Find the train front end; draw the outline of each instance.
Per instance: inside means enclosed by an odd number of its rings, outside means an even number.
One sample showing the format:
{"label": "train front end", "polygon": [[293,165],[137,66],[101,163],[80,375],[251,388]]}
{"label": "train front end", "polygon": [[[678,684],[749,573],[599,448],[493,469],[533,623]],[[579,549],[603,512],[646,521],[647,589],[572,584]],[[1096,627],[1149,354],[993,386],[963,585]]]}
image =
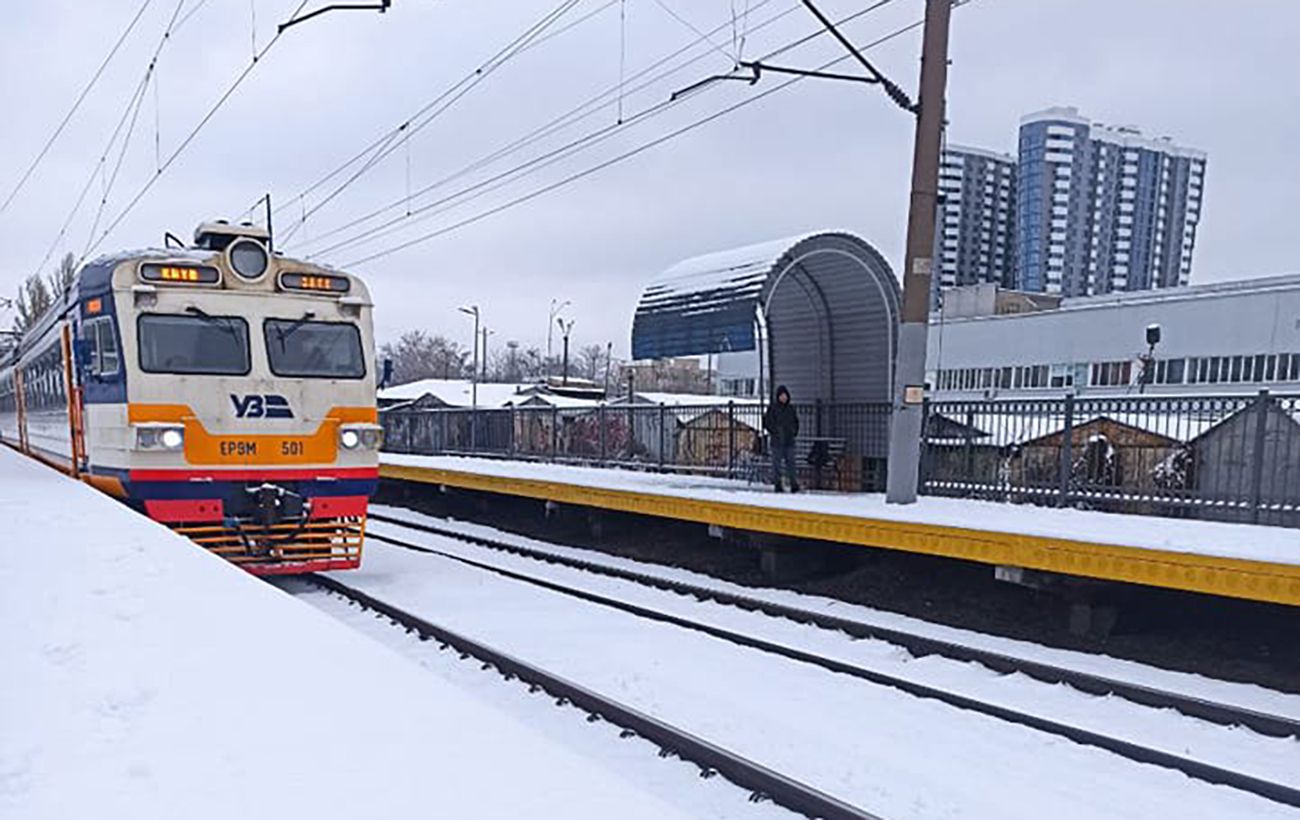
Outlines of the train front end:
{"label": "train front end", "polygon": [[368,501],[376,488],[382,431],[377,422],[371,303],[364,283],[352,275],[267,253],[267,237],[254,228],[202,225],[191,250],[149,253],[112,264],[107,291],[99,300],[87,290],[82,302],[82,329],[100,313],[112,314],[119,338],[112,340],[114,361],[106,361],[108,337],[92,332],[79,334],[87,341],[78,358],[88,362],[84,401],[90,480],[124,496],[130,504],[253,574],[270,575],[354,568],[360,566]]}

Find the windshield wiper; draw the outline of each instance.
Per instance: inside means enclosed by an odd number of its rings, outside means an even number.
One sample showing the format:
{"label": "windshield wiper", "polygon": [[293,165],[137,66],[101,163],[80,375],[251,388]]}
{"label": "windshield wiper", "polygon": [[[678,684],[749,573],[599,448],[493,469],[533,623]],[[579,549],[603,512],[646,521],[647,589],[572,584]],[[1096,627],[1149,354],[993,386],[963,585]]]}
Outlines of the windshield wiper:
{"label": "windshield wiper", "polygon": [[314,312],[306,311],[302,318],[296,320],[287,328],[277,328],[277,334],[282,348],[285,347],[286,339],[308,322],[315,318]]}
{"label": "windshield wiper", "polygon": [[186,313],[196,316],[204,321],[217,327],[228,333],[233,337],[238,339],[239,335],[232,320],[228,317],[214,317],[198,307],[192,305],[185,309]]}

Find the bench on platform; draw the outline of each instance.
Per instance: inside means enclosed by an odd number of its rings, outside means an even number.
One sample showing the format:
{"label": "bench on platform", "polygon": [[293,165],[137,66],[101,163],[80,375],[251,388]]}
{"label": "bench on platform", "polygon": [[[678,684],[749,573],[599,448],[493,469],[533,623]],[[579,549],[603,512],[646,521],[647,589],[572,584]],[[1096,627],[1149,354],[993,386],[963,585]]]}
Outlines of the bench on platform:
{"label": "bench on platform", "polygon": [[[826,489],[822,481],[828,472],[834,476],[829,489],[841,489],[844,459],[847,449],[847,439],[843,437],[811,436],[796,437],[794,452],[796,467],[801,479],[800,483],[811,489]],[[753,454],[745,466],[744,478],[749,483],[773,483],[773,470],[770,446],[765,439],[761,453]]]}

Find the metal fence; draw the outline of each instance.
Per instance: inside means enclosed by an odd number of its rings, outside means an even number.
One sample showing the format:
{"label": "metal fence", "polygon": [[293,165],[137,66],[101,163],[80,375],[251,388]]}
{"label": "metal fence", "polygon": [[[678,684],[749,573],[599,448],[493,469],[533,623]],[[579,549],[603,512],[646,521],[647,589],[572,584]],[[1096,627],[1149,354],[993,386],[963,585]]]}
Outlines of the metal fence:
{"label": "metal fence", "polygon": [[922,493],[1085,508],[1131,513],[1300,526],[1300,397],[1263,394],[1255,396],[1170,398],[1134,397],[1100,399],[1065,397],[1057,400],[938,402],[927,405],[922,467]]}
{"label": "metal fence", "polygon": [[[1276,396],[1265,392],[1256,396],[1076,398],[931,402],[926,404],[920,491],[924,494],[1135,513],[1300,527],[1300,396]],[[389,452],[488,456],[730,477],[764,485],[772,480],[770,461],[762,442],[762,408],[754,402],[681,405],[626,404],[575,408],[531,406],[502,409],[392,409],[381,413]],[[802,424],[796,458],[804,485],[843,492],[884,489],[890,410],[888,404],[796,404]]]}
{"label": "metal fence", "polygon": [[[757,483],[770,483],[773,474],[762,436],[762,407],[754,402],[685,405],[629,404],[574,408],[535,406],[472,410],[459,408],[395,409],[382,412],[386,451],[399,453],[489,456],[603,466],[615,466],[737,478]],[[882,489],[888,442],[889,406],[881,404],[814,404],[796,404],[801,430],[796,454],[802,482],[810,487],[851,491]]]}

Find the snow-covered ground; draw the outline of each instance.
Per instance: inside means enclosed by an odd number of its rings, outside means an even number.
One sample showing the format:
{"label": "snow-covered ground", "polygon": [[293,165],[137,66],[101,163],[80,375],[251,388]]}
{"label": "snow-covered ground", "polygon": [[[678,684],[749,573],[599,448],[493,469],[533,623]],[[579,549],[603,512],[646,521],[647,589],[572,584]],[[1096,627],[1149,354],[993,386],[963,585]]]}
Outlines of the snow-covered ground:
{"label": "snow-covered ground", "polygon": [[[345,579],[380,598],[603,693],[892,820],[915,818],[1083,818],[1148,817],[1174,813],[1184,820],[1300,817],[1300,812],[1245,793],[1193,780],[1170,770],[1134,763],[1103,751],[757,651],[691,631],[623,613],[440,558],[371,543],[364,568]],[[1252,764],[1263,774],[1286,774],[1286,759],[1295,760],[1294,741],[1264,741],[1251,761],[1242,761],[1236,740],[1226,740],[1220,759]],[[1217,727],[1203,737],[1174,727],[1178,719],[1146,711],[1144,731],[1168,730],[1172,743],[1203,744],[1208,737],[1230,738],[1230,731]],[[848,649],[883,665],[910,663],[866,642],[847,642]],[[362,628],[382,640],[410,644],[401,632],[368,621]],[[1135,719],[1132,704],[1101,704],[1115,720]],[[950,675],[953,671],[924,661],[913,661],[919,674]],[[1083,695],[1067,692],[1043,696],[1044,703],[1063,695],[1084,702]],[[588,584],[627,584],[589,576]],[[983,686],[1008,682],[988,674]],[[740,618],[745,613],[723,612],[718,619]]]}
{"label": "snow-covered ground", "polygon": [[[892,629],[1109,678],[1175,692],[1244,709],[1300,720],[1300,694],[1281,692],[1254,684],[1220,680],[1197,674],[1166,669],[1110,656],[1045,646],[1025,641],[929,622],[922,619],[831,598],[784,589],[746,587],[688,570],[634,560],[530,538],[485,525],[428,515],[401,507],[373,505],[372,512],[412,522],[517,545],[528,549],[691,584],[849,620],[884,629]],[[383,534],[385,523],[373,519],[369,530]],[[412,532],[394,527],[404,540],[411,540]],[[480,560],[485,556],[480,552],[472,554]]]}
{"label": "snow-covered ground", "polygon": [[[196,547],[88,487],[0,447],[0,517],[6,531],[0,547],[0,818],[19,820],[86,818],[309,818],[548,817],[587,818],[784,817],[775,806],[749,804],[744,792],[718,778],[701,781],[692,765],[659,759],[644,742],[575,740],[508,713],[479,692],[437,675]],[[589,732],[588,724],[574,717],[572,733]]]}
{"label": "snow-covered ground", "polygon": [[670,496],[891,521],[944,526],[1075,540],[1093,543],[1300,566],[1300,545],[1295,529],[1030,506],[926,496],[909,505],[886,505],[883,494],[805,493],[796,495],[771,493],[766,487],[725,479],[518,461],[449,456],[426,456],[386,453],[380,457],[384,464],[452,470],[485,475],[549,481],[610,490],[657,493]]}

